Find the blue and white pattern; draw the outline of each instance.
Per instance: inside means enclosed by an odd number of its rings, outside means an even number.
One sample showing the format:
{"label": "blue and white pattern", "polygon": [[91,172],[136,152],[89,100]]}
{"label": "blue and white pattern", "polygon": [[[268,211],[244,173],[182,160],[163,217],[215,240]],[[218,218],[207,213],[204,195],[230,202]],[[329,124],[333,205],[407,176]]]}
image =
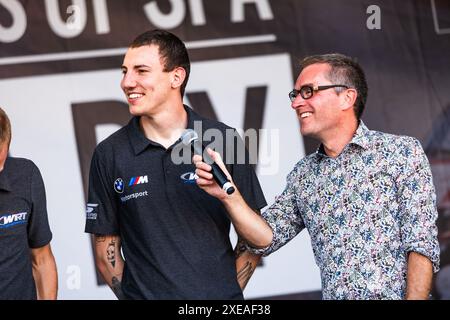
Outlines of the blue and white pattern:
{"label": "blue and white pattern", "polygon": [[250,249],[255,252],[267,255],[283,246],[305,228],[309,231],[316,262],[321,270],[323,299],[404,299],[406,285],[407,253],[413,250],[430,258],[435,272],[439,269],[439,247],[437,239],[435,193],[429,164],[419,141],[413,138],[371,131],[361,122],[352,140],[335,160],[327,156],[319,148],[317,152],[300,160],[288,176],[286,189],[262,215],[273,229],[274,237],[271,245],[263,249]]}
{"label": "blue and white pattern", "polygon": [[114,190],[118,193],[123,193],[124,189],[124,183],[122,178],[117,178],[114,183]]}

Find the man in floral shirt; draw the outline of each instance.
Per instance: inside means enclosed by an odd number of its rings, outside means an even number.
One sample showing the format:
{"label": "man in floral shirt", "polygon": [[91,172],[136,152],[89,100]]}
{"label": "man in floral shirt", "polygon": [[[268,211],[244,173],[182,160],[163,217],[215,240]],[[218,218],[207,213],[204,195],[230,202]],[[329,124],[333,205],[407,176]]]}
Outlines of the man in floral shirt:
{"label": "man in floral shirt", "polygon": [[[301,72],[289,96],[300,123],[302,135],[318,139],[321,143],[316,152],[300,160],[288,176],[285,190],[262,215],[263,219],[247,207],[238,192],[228,197],[211,179],[208,165],[202,162],[199,156],[194,157],[197,167],[198,185],[224,203],[237,231],[248,243],[253,252],[267,255],[283,246],[305,228],[309,231],[316,261],[321,271],[323,299],[427,299],[430,291],[433,271],[437,273],[439,266],[439,247],[437,239],[435,193],[429,164],[420,144],[416,139],[404,136],[397,136],[369,130],[360,119],[367,97],[367,86],[363,70],[357,63],[350,58],[338,53],[307,57],[301,64]],[[210,153],[220,163],[218,155]]]}

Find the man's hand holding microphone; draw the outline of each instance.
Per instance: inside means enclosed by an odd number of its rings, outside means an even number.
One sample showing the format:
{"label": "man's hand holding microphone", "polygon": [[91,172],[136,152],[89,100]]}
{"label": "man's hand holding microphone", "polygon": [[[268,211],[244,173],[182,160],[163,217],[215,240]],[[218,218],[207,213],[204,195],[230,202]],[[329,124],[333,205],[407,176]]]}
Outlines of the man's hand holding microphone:
{"label": "man's hand holding microphone", "polygon": [[[219,153],[208,148],[202,154],[210,157],[210,164],[204,162],[200,152],[194,152],[192,160],[196,168],[196,173],[198,177],[196,182],[199,187],[212,196],[220,200],[227,210],[237,233],[253,247],[258,248],[267,247],[272,241],[272,230],[264,219],[257,213],[249,207],[243,198],[238,189],[234,184],[231,176],[225,166]],[[217,176],[223,174],[226,176],[218,179]],[[216,165],[220,170],[214,169]],[[197,139],[192,139],[191,142]],[[218,181],[221,185],[219,187]]]}

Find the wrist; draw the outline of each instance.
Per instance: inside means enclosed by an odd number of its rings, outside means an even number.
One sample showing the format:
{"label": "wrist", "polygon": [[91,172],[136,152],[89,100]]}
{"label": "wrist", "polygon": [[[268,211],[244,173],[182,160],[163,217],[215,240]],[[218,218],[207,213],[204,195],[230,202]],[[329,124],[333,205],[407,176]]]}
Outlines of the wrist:
{"label": "wrist", "polygon": [[239,199],[240,195],[239,191],[233,183],[234,190],[235,190],[232,194],[228,194],[223,190],[222,194],[220,198],[221,202],[226,206],[230,206],[235,203],[236,203],[237,199]]}
{"label": "wrist", "polygon": [[405,300],[428,300],[430,299],[430,295],[429,294],[425,294],[415,293],[417,294],[411,293],[407,293],[405,296]]}

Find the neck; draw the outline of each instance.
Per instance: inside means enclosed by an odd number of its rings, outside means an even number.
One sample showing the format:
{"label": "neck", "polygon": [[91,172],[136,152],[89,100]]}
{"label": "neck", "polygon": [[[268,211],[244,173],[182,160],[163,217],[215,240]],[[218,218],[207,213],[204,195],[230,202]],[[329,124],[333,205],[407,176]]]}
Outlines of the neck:
{"label": "neck", "polygon": [[180,103],[169,106],[156,114],[141,116],[140,121],[140,127],[146,138],[156,142],[162,145],[166,148],[170,147],[181,135],[183,131],[187,126],[187,113],[181,101]]}
{"label": "neck", "polygon": [[322,144],[323,144],[325,153],[330,157],[335,158],[340,154],[345,147],[352,139],[358,127],[358,122],[355,118],[355,121],[343,123],[335,127],[329,132],[320,139]]}

